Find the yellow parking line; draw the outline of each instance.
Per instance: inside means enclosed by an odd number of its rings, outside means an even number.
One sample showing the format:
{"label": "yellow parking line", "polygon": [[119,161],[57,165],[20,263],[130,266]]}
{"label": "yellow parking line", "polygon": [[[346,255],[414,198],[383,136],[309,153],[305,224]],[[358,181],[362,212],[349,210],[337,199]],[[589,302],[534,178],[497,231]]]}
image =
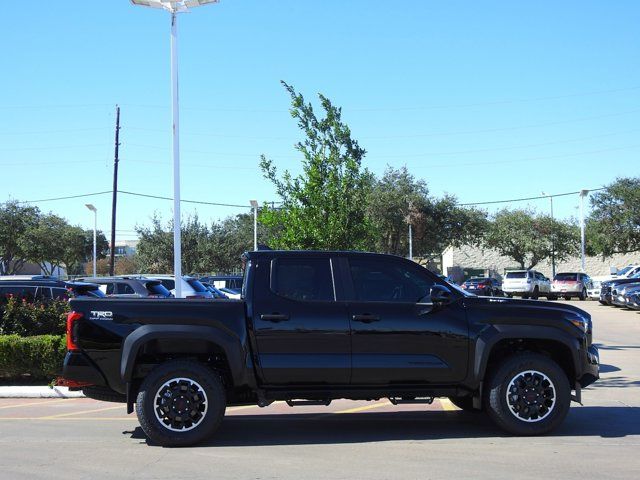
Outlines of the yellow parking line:
{"label": "yellow parking line", "polygon": [[384,407],[391,404],[385,401],[381,402],[377,402],[373,404],[360,407],[357,407],[345,410],[338,411],[334,412],[327,412],[330,414],[346,414],[355,413],[368,410]]}
{"label": "yellow parking line", "polygon": [[[12,408],[18,408],[27,406],[38,405],[48,405],[52,403],[57,403],[67,401],[73,399],[57,399],[55,400],[44,401],[38,402],[32,402],[15,405],[2,406],[1,405],[0,410]],[[44,399],[42,400],[46,400],[48,399]]]}
{"label": "yellow parking line", "polygon": [[47,416],[42,417],[38,417],[38,419],[52,419],[66,417],[70,417],[76,415],[80,415],[88,413],[93,413],[113,410],[120,409],[125,409],[124,405],[119,405],[117,406],[104,408],[96,409],[65,413]]}
{"label": "yellow parking line", "polygon": [[448,411],[455,411],[459,409],[447,398],[440,398],[438,399],[443,410]]}

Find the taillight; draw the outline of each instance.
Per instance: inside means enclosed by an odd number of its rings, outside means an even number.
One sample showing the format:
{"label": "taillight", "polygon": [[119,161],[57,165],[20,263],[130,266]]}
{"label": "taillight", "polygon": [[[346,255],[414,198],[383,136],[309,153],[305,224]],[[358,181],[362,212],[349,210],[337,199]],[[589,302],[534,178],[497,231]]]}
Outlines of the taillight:
{"label": "taillight", "polygon": [[67,320],[66,330],[67,350],[72,351],[80,349],[76,342],[74,331],[74,324],[83,317],[83,314],[78,312],[73,311],[67,314]]}

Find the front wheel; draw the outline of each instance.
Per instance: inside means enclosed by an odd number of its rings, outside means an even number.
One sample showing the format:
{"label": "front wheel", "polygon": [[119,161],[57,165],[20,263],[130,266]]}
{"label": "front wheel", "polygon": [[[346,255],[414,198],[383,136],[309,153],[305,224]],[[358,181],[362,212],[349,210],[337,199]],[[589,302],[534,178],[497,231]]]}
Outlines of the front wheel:
{"label": "front wheel", "polygon": [[158,365],[143,381],[136,400],[136,411],[141,427],[151,440],[163,446],[177,447],[193,445],[212,435],[219,426],[224,415],[226,404],[225,390],[220,376],[206,366],[197,362],[182,360],[174,360]]}
{"label": "front wheel", "polygon": [[488,387],[485,391],[485,408],[491,419],[500,427],[513,435],[538,435],[548,433],[560,425],[569,411],[571,391],[566,374],[553,360],[543,355],[535,353],[520,353],[507,358],[489,378]]}

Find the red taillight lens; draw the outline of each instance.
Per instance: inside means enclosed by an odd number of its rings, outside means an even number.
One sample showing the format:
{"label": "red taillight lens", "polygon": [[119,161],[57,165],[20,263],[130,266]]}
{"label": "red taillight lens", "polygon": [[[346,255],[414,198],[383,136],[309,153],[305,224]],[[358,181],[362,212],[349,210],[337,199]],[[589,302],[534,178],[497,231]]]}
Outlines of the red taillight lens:
{"label": "red taillight lens", "polygon": [[84,314],[73,311],[67,315],[66,335],[67,345],[67,350],[69,351],[80,350],[79,346],[75,343],[74,328],[74,324],[83,317]]}

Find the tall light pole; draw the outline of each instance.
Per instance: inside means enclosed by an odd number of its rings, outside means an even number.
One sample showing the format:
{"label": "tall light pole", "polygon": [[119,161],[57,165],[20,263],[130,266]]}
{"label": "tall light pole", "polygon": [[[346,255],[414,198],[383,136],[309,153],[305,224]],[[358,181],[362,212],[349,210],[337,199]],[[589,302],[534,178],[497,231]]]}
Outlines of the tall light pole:
{"label": "tall light pole", "polygon": [[[96,266],[97,248],[97,211],[96,207],[92,204],[86,204],[85,206],[94,213],[94,217],[93,240],[93,276],[95,279],[97,272]],[[112,250],[114,247],[112,244]]]}
{"label": "tall light pole", "polygon": [[552,229],[551,233],[552,261],[552,278],[554,278],[556,273],[555,256],[555,227],[553,207],[553,195],[547,195],[544,191],[540,193],[544,196],[548,196],[550,203],[550,211],[552,223],[551,226]]}
{"label": "tall light pole", "polygon": [[257,238],[257,226],[258,206],[258,202],[255,200],[250,200],[251,207],[253,208],[254,218],[254,251],[258,251]]}
{"label": "tall light pole", "polygon": [[581,239],[581,270],[584,274],[586,268],[585,261],[585,231],[584,208],[584,198],[589,194],[589,190],[584,189],[580,191],[580,217]]}
{"label": "tall light pole", "polygon": [[412,239],[412,225],[409,221],[408,230],[409,250],[409,259],[412,260],[413,260],[413,256]]}
{"label": "tall light pole", "polygon": [[182,298],[181,273],[181,235],[180,212],[180,173],[179,150],[179,115],[178,82],[177,35],[177,14],[188,11],[192,8],[212,3],[218,3],[219,0],[130,0],[135,5],[167,10],[171,15],[171,76],[172,110],[173,123],[172,127],[173,139],[173,170],[174,204],[174,256],[175,298]]}

